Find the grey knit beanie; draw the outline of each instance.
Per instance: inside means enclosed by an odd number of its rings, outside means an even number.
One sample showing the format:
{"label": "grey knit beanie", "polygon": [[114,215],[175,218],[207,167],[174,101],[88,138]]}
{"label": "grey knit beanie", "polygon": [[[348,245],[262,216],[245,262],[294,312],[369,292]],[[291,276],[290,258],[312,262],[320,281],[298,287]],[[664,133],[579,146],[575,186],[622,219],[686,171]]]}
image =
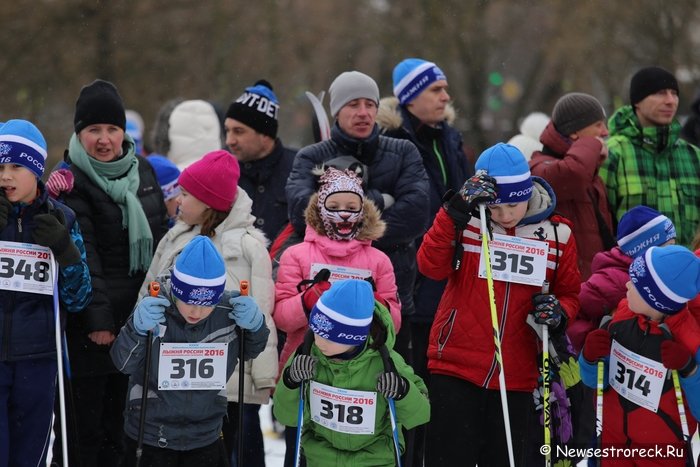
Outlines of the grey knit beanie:
{"label": "grey knit beanie", "polygon": [[584,93],[575,92],[566,94],[559,99],[555,105],[552,114],[552,120],[555,127],[559,133],[567,136],[596,122],[606,119],[605,111],[599,101],[595,97]]}
{"label": "grey knit beanie", "polygon": [[346,104],[354,99],[363,98],[370,99],[379,104],[379,90],[375,81],[367,75],[357,71],[348,71],[340,74],[332,83],[329,88],[330,100],[330,108],[332,116],[336,117],[341,108]]}

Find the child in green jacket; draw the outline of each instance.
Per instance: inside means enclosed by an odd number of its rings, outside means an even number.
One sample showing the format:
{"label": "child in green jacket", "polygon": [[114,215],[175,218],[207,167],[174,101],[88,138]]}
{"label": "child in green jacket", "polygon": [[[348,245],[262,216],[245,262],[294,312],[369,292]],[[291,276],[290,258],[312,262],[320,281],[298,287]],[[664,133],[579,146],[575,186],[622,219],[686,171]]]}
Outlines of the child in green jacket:
{"label": "child in green jacket", "polygon": [[[304,408],[301,448],[308,467],[333,465],[338,466],[370,465],[375,466],[396,466],[388,398],[395,400],[400,447],[404,448],[401,426],[409,429],[429,421],[430,409],[426,385],[393,349],[395,333],[388,310],[374,299],[371,285],[366,281],[353,279],[335,282],[320,298],[311,311],[309,321],[313,342],[309,336],[287,363],[275,390],[273,410],[278,422],[288,426],[296,426],[301,382],[308,382],[304,387]],[[381,353],[386,349],[389,360],[383,360]]]}

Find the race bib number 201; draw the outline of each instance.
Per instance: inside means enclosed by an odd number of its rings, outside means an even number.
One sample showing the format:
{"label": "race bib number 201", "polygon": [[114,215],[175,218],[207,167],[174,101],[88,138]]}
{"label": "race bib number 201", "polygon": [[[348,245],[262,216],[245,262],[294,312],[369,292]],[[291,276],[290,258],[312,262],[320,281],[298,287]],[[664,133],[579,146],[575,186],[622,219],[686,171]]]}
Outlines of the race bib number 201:
{"label": "race bib number 201", "polygon": [[40,246],[35,244],[30,244],[2,241],[0,245],[0,289],[49,295],[53,295],[53,273],[52,268],[53,260],[51,250],[47,247]]}

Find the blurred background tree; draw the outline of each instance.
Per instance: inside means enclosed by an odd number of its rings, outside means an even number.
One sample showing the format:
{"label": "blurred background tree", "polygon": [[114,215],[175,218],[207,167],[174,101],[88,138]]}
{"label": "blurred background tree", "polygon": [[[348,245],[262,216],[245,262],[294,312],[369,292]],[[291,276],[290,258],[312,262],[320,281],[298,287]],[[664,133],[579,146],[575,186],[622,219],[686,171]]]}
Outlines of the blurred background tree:
{"label": "blurred background tree", "polygon": [[434,61],[446,72],[465,141],[476,152],[517,132],[518,120],[533,110],[549,113],[560,94],[576,90],[597,95],[609,113],[626,102],[629,77],[641,66],[659,65],[674,71],[681,81],[681,114],[687,112],[691,98],[700,84],[700,10],[697,0],[632,0],[625,2],[550,0],[352,0],[258,0],[253,3],[233,0],[6,0],[0,10],[2,53],[0,57],[0,121],[24,117],[38,124],[49,142],[50,168],[61,158],[72,129],[74,104],[81,86],[98,77],[115,82],[127,106],[141,113],[146,124],[146,138],[160,106],[173,97],[207,99],[224,111],[231,100],[261,77],[271,81],[281,102],[280,134],[287,145],[300,146],[311,143],[310,110],[303,91],[325,91],[336,74],[354,68],[375,77],[384,96],[392,94],[391,73],[396,62],[413,55]]}

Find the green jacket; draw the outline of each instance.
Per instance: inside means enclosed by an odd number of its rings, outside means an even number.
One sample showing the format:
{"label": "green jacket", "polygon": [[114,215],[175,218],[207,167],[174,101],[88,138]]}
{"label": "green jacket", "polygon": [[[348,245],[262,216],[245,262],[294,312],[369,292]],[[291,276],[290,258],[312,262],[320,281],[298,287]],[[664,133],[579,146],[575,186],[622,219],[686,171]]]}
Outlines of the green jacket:
{"label": "green jacket", "polygon": [[670,126],[642,128],[632,106],[627,105],[620,108],[609,119],[610,137],[607,142],[610,154],[598,173],[606,184],[611,209],[617,220],[630,208],[642,204],[656,209],[671,219],[677,230],[677,243],[689,246],[700,221],[700,149],[679,138],[681,126],[675,119]]}
{"label": "green jacket", "polygon": [[[334,431],[310,420],[309,384],[306,384],[302,442],[302,448],[308,467],[321,466],[396,466],[391,424],[387,400],[377,392],[374,434],[351,434]],[[385,370],[379,351],[368,348],[369,341],[362,352],[351,360],[328,359],[313,344],[309,353],[318,359],[317,372],[314,381],[338,388],[367,391],[376,391],[377,376]],[[409,381],[410,388],[406,396],[395,403],[398,424],[409,429],[429,421],[430,411],[427,389],[422,380],[394,349],[395,333],[388,310],[376,302],[373,320],[378,320],[387,331],[386,346],[398,372]],[[299,401],[299,389],[289,389],[280,377],[274,395],[273,411],[278,421],[287,426],[297,426],[297,416]],[[402,453],[404,449],[403,437],[399,426],[400,442]],[[285,368],[291,363],[296,353],[290,357]]]}

